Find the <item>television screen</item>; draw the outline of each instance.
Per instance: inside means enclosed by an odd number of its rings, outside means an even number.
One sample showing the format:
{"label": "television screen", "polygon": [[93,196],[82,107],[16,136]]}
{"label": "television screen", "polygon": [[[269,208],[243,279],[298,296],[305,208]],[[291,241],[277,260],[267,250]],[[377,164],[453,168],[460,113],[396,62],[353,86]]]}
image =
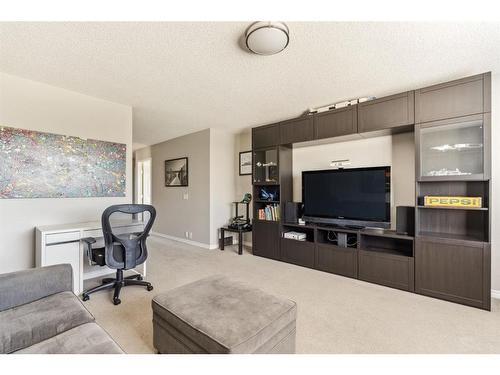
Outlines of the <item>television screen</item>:
{"label": "television screen", "polygon": [[304,216],[310,219],[315,218],[333,219],[334,223],[344,220],[353,221],[390,223],[390,167],[373,167],[371,168],[341,169],[335,170],[307,171],[302,172],[302,181],[304,212]]}

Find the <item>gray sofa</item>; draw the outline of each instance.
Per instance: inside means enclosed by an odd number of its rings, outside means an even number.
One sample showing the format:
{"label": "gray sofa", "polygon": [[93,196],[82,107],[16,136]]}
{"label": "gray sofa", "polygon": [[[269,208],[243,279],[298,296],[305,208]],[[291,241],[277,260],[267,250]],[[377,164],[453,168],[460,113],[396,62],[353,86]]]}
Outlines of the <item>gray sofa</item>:
{"label": "gray sofa", "polygon": [[95,323],[94,318],[72,291],[72,270],[70,265],[66,264],[52,266],[4,274],[0,275],[0,353],[34,353],[47,354],[51,353],[68,354],[102,354],[124,353],[121,349],[102,328]]}

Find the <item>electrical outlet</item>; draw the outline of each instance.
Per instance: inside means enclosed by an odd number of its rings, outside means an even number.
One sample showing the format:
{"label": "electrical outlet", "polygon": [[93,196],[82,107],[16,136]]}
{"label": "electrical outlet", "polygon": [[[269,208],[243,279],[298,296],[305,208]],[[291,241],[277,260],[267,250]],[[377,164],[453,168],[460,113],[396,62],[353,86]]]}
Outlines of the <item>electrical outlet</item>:
{"label": "electrical outlet", "polygon": [[189,239],[192,239],[192,234],[193,236],[192,232],[189,232]]}
{"label": "electrical outlet", "polygon": [[186,193],[183,193],[183,198],[184,200],[188,200],[189,199],[189,195],[186,191]]}
{"label": "electrical outlet", "polygon": [[189,233],[187,230],[185,233],[185,238],[189,238]]}

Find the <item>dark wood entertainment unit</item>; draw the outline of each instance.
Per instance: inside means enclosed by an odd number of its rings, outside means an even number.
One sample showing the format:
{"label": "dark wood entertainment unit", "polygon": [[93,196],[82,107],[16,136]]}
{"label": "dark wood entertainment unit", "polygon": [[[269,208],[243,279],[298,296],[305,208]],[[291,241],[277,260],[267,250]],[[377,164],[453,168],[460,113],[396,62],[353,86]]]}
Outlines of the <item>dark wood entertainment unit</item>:
{"label": "dark wood entertainment unit", "polygon": [[[446,300],[489,310],[491,303],[490,207],[491,131],[491,73],[474,76],[382,98],[335,110],[301,117],[252,129],[253,169],[253,254]],[[369,137],[413,131],[415,135],[415,164],[407,167],[415,169],[415,237],[397,235],[394,231],[356,230],[318,225],[300,225],[283,220],[284,202],[292,201],[292,154],[293,144],[350,135]],[[422,200],[425,195],[463,196],[482,197],[482,208],[441,208],[424,206]],[[259,220],[259,211],[270,205],[279,206],[281,214],[273,220]],[[338,233],[347,233],[350,240],[347,247],[339,247],[330,240]],[[283,238],[283,233],[291,230],[306,233],[306,242]],[[272,200],[260,199],[263,191],[272,195]]]}

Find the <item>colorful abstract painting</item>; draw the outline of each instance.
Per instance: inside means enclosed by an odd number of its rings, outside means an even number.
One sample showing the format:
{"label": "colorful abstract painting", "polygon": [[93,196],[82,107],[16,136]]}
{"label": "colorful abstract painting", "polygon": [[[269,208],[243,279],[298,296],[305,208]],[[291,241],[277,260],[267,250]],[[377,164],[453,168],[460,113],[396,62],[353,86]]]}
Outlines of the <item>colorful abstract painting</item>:
{"label": "colorful abstract painting", "polygon": [[63,198],[86,197],[125,197],[126,181],[126,145],[122,144],[40,132],[0,126],[0,198]]}

